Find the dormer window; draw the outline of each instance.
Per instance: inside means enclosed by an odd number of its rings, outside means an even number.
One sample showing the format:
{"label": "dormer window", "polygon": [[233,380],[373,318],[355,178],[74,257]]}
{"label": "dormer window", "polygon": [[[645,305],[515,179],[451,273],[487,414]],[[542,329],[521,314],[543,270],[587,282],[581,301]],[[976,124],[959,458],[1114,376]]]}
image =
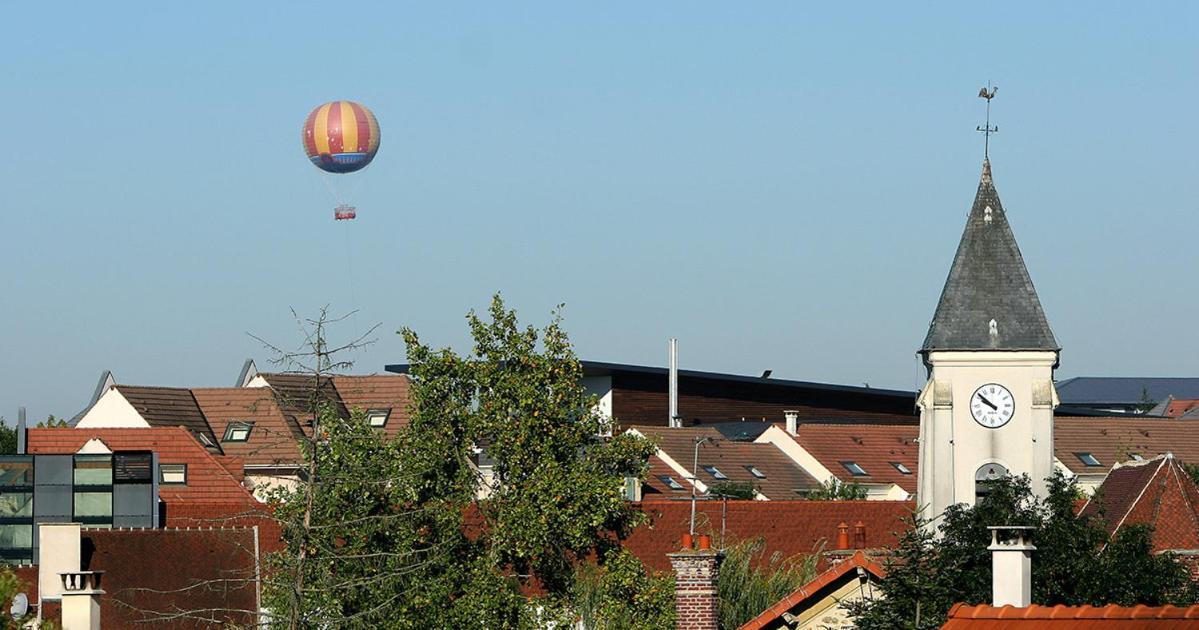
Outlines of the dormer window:
{"label": "dormer window", "polygon": [[1075,453],[1076,457],[1085,465],[1089,467],[1097,467],[1102,466],[1101,462],[1090,452],[1081,452],[1079,453]]}
{"label": "dormer window", "polygon": [[839,463],[854,476],[869,476],[868,472],[862,467],[854,461],[843,461]]}
{"label": "dormer window", "polygon": [[896,470],[902,474],[907,475],[911,475],[912,471],[904,464],[901,462],[889,462]]}
{"label": "dormer window", "polygon": [[657,477],[661,482],[665,484],[672,490],[683,490],[685,487],[675,480],[671,476],[667,475],[661,475]]}
{"label": "dormer window", "polygon": [[372,409],[367,412],[366,416],[369,426],[376,428],[381,428],[385,427],[389,418],[391,412],[391,408],[385,408],[383,409]]}
{"label": "dormer window", "polygon": [[767,478],[767,475],[759,469],[751,465],[744,466],[747,471],[757,479],[763,479]]}
{"label": "dormer window", "polygon": [[714,466],[709,465],[705,465],[701,467],[716,479],[719,480],[728,480],[727,476]]}
{"label": "dormer window", "polygon": [[224,442],[247,442],[253,427],[253,423],[245,422],[232,422],[227,427],[222,440]]}

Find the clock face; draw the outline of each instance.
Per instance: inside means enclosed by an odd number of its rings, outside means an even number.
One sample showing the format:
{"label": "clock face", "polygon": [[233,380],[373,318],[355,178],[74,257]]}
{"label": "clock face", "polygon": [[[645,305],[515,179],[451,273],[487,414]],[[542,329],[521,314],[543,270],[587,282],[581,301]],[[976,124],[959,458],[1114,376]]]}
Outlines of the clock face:
{"label": "clock face", "polygon": [[1002,385],[991,383],[979,387],[972,395],[969,402],[971,415],[977,423],[988,428],[998,428],[1008,423],[1014,414],[1014,400],[1010,391]]}

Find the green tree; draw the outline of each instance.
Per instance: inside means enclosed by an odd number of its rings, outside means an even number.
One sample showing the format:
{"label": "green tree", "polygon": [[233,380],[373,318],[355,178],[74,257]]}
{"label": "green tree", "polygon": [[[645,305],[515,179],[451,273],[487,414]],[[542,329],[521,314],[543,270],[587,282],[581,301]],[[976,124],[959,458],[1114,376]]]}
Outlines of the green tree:
{"label": "green tree", "polygon": [[8,426],[3,417],[0,417],[0,454],[16,454],[17,448],[17,438],[15,428]]}
{"label": "green tree", "polygon": [[608,551],[600,563],[581,565],[577,570],[571,597],[574,608],[584,627],[590,630],[656,630],[675,627],[674,579],[669,573],[648,574],[640,561],[626,550],[617,548]]}
{"label": "green tree", "polygon": [[820,488],[808,492],[805,496],[808,500],[865,500],[868,495],[867,488],[856,482],[844,483],[834,478],[823,483]]}
{"label": "green tree", "polygon": [[1143,527],[1126,527],[1110,542],[1103,527],[1094,519],[1076,517],[1074,510],[1077,487],[1057,473],[1049,479],[1049,495],[1044,501],[1033,497],[1028,477],[1006,478],[993,483],[988,494],[972,507],[960,503],[945,510],[935,534],[921,519],[914,519],[888,566],[887,579],[880,583],[881,598],[849,604],[859,628],[937,628],[944,623],[947,611],[955,602],[984,603],[991,599],[990,525],[1034,525],[1033,602],[1046,605],[1076,605],[1193,603],[1197,595],[1184,567],[1169,554],[1153,555],[1149,530]]}
{"label": "green tree", "polygon": [[68,421],[57,418],[51,413],[46,420],[38,422],[36,426],[38,428],[65,428],[69,427]]}
{"label": "green tree", "polygon": [[1142,414],[1146,413],[1153,409],[1157,406],[1158,402],[1151,397],[1148,391],[1147,387],[1142,387],[1139,403],[1135,408],[1135,412]]}
{"label": "green tree", "polygon": [[761,537],[736,542],[726,546],[724,559],[721,565],[718,581],[719,603],[719,627],[730,629],[738,628],[815,577],[818,553],[787,558],[776,552],[767,556],[765,552],[765,540]]}
{"label": "green tree", "polygon": [[[467,318],[474,343],[471,353],[463,358],[446,349],[435,351],[421,343],[413,330],[403,330],[414,380],[412,421],[402,437],[408,459],[424,459],[424,493],[417,503],[452,496],[462,503],[472,502],[481,478],[469,459],[476,448],[483,447],[493,464],[489,497],[477,504],[480,534],[461,562],[482,577],[507,587],[501,600],[477,599],[479,589],[472,589],[464,605],[473,619],[490,620],[489,626],[537,625],[554,616],[573,616],[571,597],[577,567],[591,554],[604,554],[643,517],[624,500],[621,487],[626,476],[644,477],[653,445],[630,433],[603,439],[607,422],[581,384],[582,369],[556,314],[545,328],[522,327],[497,294],[485,319],[472,312]],[[537,584],[546,594],[531,606],[514,605],[509,593]]]}
{"label": "green tree", "polygon": [[[607,423],[581,385],[582,370],[556,315],[545,329],[522,328],[497,295],[485,319],[472,313],[467,317],[475,345],[467,356],[425,346],[412,330],[403,330],[412,376],[410,423],[387,441],[357,416],[345,421],[325,405],[311,418],[311,438],[301,442],[307,475],[295,488],[277,490],[273,500],[288,549],[273,558],[265,595],[277,627],[427,628],[432,627],[532,628],[573,622],[583,609],[577,582],[589,558],[601,558],[605,602],[628,602],[645,619],[660,619],[673,608],[658,578],[647,575],[636,558],[618,553],[619,539],[643,518],[623,499],[622,488],[626,476],[644,477],[653,444],[631,434],[601,439]],[[309,338],[317,376],[338,365],[323,341],[323,314]],[[483,447],[493,466],[485,477],[475,460]]]}
{"label": "green tree", "polygon": [[[24,593],[28,597],[35,591],[23,583],[16,573],[6,567],[0,567],[0,602],[12,602],[14,597],[20,593]],[[25,627],[34,620],[34,614],[28,613],[19,617],[14,617],[6,613],[0,616],[0,630],[17,630]],[[53,630],[58,626],[51,622],[44,622],[38,627],[44,630]]]}
{"label": "green tree", "polygon": [[751,500],[756,498],[757,492],[755,484],[748,481],[724,481],[712,484],[709,493],[711,496],[735,499]]}

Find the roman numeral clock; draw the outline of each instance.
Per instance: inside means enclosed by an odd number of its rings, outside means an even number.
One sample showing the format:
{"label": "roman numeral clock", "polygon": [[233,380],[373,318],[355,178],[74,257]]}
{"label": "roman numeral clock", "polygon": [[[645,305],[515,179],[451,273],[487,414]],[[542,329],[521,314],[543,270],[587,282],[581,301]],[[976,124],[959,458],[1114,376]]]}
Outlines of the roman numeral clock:
{"label": "roman numeral clock", "polygon": [[970,399],[969,405],[971,416],[981,426],[992,429],[996,429],[1005,425],[1011,420],[1014,413],[1014,400],[1011,391],[1002,385],[991,383],[982,386],[975,390]]}

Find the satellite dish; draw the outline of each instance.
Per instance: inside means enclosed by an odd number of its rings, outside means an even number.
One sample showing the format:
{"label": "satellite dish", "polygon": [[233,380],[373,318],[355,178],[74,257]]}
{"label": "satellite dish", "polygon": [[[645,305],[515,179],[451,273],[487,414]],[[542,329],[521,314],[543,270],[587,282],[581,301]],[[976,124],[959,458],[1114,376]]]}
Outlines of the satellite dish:
{"label": "satellite dish", "polygon": [[29,604],[28,597],[23,593],[18,593],[13,598],[10,608],[10,615],[14,620],[18,620],[26,616],[28,612]]}

